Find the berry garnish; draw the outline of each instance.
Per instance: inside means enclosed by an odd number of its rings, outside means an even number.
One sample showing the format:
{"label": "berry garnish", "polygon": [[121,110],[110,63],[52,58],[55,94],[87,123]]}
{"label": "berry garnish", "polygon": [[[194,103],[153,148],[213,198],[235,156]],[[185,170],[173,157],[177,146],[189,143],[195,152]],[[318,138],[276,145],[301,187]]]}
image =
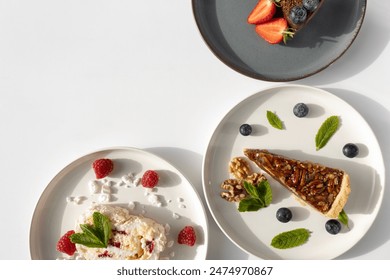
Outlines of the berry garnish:
{"label": "berry garnish", "polygon": [[71,256],[75,253],[76,249],[76,248],[75,244],[70,241],[70,236],[74,234],[75,232],[74,230],[70,230],[64,234],[58,241],[56,247],[57,251],[64,253],[65,253]]}
{"label": "berry garnish", "polygon": [[194,228],[191,226],[186,226],[179,232],[178,237],[178,243],[190,246],[192,246],[195,244],[196,240],[196,234]]}
{"label": "berry garnish", "polygon": [[143,175],[141,181],[142,186],[146,188],[152,188],[156,186],[157,185],[159,180],[159,176],[157,172],[153,170],[147,170]]}
{"label": "berry garnish", "polygon": [[352,158],[356,157],[358,155],[359,151],[359,150],[358,146],[352,143],[349,143],[345,145],[342,150],[344,155],[347,157]]}
{"label": "berry garnish", "polygon": [[152,253],[154,249],[154,241],[146,241],[146,248],[150,254],[151,253]]}
{"label": "berry garnish", "polygon": [[252,129],[251,125],[247,124],[242,124],[239,129],[240,134],[244,136],[247,136],[251,134],[252,133]]}
{"label": "berry garnish", "polygon": [[275,1],[280,1],[278,0],[259,0],[255,7],[254,8],[249,15],[247,21],[251,24],[257,24],[265,22],[269,20],[273,17],[276,12],[276,6]]}
{"label": "berry garnish", "polygon": [[294,32],[289,29],[286,19],[282,18],[274,18],[264,23],[258,24],[257,24],[255,28],[256,33],[269,43],[272,44],[277,44],[283,41],[285,43],[286,43],[288,39],[293,37],[294,33]]}
{"label": "berry garnish", "polygon": [[280,222],[285,223],[289,222],[292,218],[292,213],[290,209],[283,207],[281,208],[279,208],[276,213],[276,217]]}
{"label": "berry garnish", "polygon": [[306,10],[312,12],[316,10],[319,4],[319,0],[303,0],[303,5]]}
{"label": "berry garnish", "polygon": [[307,11],[304,7],[298,6],[296,6],[292,8],[290,12],[289,17],[293,23],[298,24],[302,23],[306,20],[307,16]]}
{"label": "berry garnish", "polygon": [[112,172],[114,165],[112,160],[110,159],[102,158],[104,159],[98,159],[93,162],[92,166],[95,173],[97,179],[101,179],[107,176]]}
{"label": "berry garnish", "polygon": [[293,111],[294,115],[300,118],[304,117],[308,114],[309,110],[308,106],[306,104],[302,103],[299,103],[294,106]]}
{"label": "berry garnish", "polygon": [[328,220],[325,225],[326,231],[331,234],[335,235],[339,233],[341,229],[341,224],[338,220],[334,219],[330,219],[332,220]]}

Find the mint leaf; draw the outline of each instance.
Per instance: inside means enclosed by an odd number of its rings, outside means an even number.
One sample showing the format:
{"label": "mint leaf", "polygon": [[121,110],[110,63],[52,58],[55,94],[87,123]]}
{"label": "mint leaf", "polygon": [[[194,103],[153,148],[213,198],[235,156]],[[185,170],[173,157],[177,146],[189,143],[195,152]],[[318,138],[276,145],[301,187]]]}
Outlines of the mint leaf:
{"label": "mint leaf", "polygon": [[254,185],[248,181],[244,181],[243,185],[248,194],[248,197],[240,201],[238,208],[239,212],[256,211],[262,208],[269,206],[272,201],[272,190],[267,180],[263,180],[258,185]]}
{"label": "mint leaf", "polygon": [[264,207],[266,207],[265,206],[261,200],[256,198],[250,197],[249,198],[245,198],[240,201],[238,209],[239,212],[256,211]]}
{"label": "mint leaf", "polygon": [[272,190],[268,181],[266,180],[260,182],[257,188],[259,198],[263,200],[265,207],[269,206],[271,204],[272,200]]}
{"label": "mint leaf", "polygon": [[75,233],[70,236],[70,238],[71,242],[77,244],[81,244],[87,247],[94,248],[103,248],[107,247],[95,236],[94,235],[90,235],[83,233]]}
{"label": "mint leaf", "polygon": [[111,231],[111,225],[109,220],[108,217],[105,216],[98,212],[94,212],[93,215],[93,219],[94,225],[96,229],[99,239],[107,246],[110,237]]}
{"label": "mint leaf", "polygon": [[337,130],[339,125],[339,117],[337,116],[331,116],[325,120],[319,129],[316,135],[315,139],[316,149],[317,151],[324,147]]}
{"label": "mint leaf", "polygon": [[279,117],[274,113],[271,111],[267,111],[267,116],[266,114],[269,124],[270,122],[270,125],[277,129],[283,130],[283,124]]}
{"label": "mint leaf", "polygon": [[307,242],[310,236],[310,231],[306,229],[302,228],[297,229],[281,233],[277,235],[273,238],[271,242],[271,246],[278,249],[286,249],[296,247],[302,245]]}
{"label": "mint leaf", "polygon": [[344,208],[339,214],[338,219],[340,222],[349,228],[348,224],[349,220],[349,219],[345,211],[344,212]]}
{"label": "mint leaf", "polygon": [[98,212],[93,212],[93,225],[85,224],[81,224],[80,227],[82,229],[82,233],[76,233],[71,235],[70,238],[71,242],[77,244],[81,244],[87,247],[98,248],[107,248],[111,232],[111,226],[110,222],[108,218],[102,214]]}
{"label": "mint leaf", "polygon": [[259,198],[259,194],[256,185],[255,187],[252,183],[245,181],[243,183],[245,189],[250,196],[254,198]]}

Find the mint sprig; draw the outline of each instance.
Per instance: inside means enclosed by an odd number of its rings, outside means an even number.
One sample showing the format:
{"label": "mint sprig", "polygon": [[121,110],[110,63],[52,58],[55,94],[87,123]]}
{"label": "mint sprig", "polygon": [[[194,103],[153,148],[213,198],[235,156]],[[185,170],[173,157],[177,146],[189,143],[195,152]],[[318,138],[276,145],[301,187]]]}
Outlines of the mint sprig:
{"label": "mint sprig", "polygon": [[111,225],[109,219],[104,215],[98,212],[93,212],[93,225],[87,224],[81,224],[80,227],[82,229],[82,233],[75,233],[70,236],[71,243],[80,244],[92,248],[107,248],[111,233]]}
{"label": "mint sprig", "polygon": [[269,124],[275,128],[281,130],[283,129],[283,123],[276,113],[275,113],[271,111],[267,111],[267,114],[266,114]]}
{"label": "mint sprig", "polygon": [[304,228],[300,228],[289,231],[283,232],[277,235],[273,238],[271,242],[271,246],[278,249],[287,249],[295,247],[302,245],[307,242],[310,236],[310,231]]}
{"label": "mint sprig", "polygon": [[317,151],[324,147],[337,130],[339,126],[339,117],[337,116],[331,116],[325,120],[322,124],[317,133],[315,139],[316,149]]}
{"label": "mint sprig", "polygon": [[349,220],[348,216],[344,210],[344,209],[339,213],[338,218],[338,220],[343,224],[349,228],[348,222],[349,224]]}
{"label": "mint sprig", "polygon": [[272,201],[272,191],[270,185],[267,180],[263,180],[258,185],[254,185],[246,181],[244,181],[243,185],[249,196],[240,201],[238,208],[238,212],[258,211],[260,209],[269,206]]}

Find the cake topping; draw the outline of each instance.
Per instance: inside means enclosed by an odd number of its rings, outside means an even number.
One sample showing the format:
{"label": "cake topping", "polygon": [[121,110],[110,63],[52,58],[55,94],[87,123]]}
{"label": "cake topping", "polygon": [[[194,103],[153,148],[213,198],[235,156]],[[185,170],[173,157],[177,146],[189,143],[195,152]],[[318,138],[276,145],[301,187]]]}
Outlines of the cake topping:
{"label": "cake topping", "polygon": [[87,247],[96,248],[105,248],[108,246],[108,242],[111,234],[111,226],[110,222],[108,218],[102,214],[98,212],[94,212],[92,216],[93,218],[93,225],[89,224],[81,224],[80,227],[82,229],[82,233],[76,233],[70,236],[71,241],[76,244],[81,244]]}

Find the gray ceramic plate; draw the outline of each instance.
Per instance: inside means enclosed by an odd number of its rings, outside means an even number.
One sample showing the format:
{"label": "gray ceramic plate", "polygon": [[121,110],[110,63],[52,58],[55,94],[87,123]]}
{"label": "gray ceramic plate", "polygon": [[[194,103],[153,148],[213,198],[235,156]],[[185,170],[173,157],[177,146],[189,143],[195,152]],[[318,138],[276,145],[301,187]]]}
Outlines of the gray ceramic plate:
{"label": "gray ceramic plate", "polygon": [[290,81],[304,78],[319,72],[327,67],[344,54],[356,37],[362,24],[366,9],[366,0],[326,0],[317,14],[306,26],[295,35],[294,39],[286,44],[270,45],[255,33],[254,26],[247,23],[246,18],[256,4],[257,0],[238,1],[234,0],[192,0],[193,13],[198,27],[206,43],[215,55],[228,66],[240,73],[256,79],[271,81]]}

